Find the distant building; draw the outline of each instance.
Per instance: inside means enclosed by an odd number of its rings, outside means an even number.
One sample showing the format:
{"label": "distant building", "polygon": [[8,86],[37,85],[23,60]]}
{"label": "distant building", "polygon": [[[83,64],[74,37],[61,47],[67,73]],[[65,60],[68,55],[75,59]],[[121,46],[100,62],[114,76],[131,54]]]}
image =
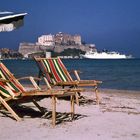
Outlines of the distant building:
{"label": "distant building", "polygon": [[58,33],[54,36],[55,44],[58,45],[62,44],[63,37],[63,33],[61,32]]}
{"label": "distant building", "polygon": [[54,44],[54,35],[48,34],[50,35],[43,35],[39,37],[38,38],[38,44],[46,46],[53,46]]}
{"label": "distant building", "polygon": [[58,33],[54,36],[55,44],[58,45],[81,45],[82,44],[81,41],[81,36],[79,35],[75,35],[73,36],[69,34],[65,34],[65,33],[60,32]]}
{"label": "distant building", "polygon": [[48,58],[52,57],[51,56],[51,52],[46,52],[46,53],[45,57]]}
{"label": "distant building", "polygon": [[21,53],[24,57],[28,58],[28,55],[33,53],[38,52],[40,51],[39,46],[32,43],[20,43],[19,47],[19,51],[18,49],[19,53]]}
{"label": "distant building", "polygon": [[49,34],[47,35],[43,35],[39,37],[38,36],[38,40],[37,44],[40,45],[48,46],[61,45],[67,45],[65,46],[72,45],[79,45],[83,44],[81,42],[81,36],[79,35],[75,35],[73,36],[69,34],[65,34],[65,33],[60,32],[54,35]]}
{"label": "distant building", "polygon": [[38,41],[35,43],[20,43],[19,48],[19,53],[23,55],[25,57],[29,57],[36,54],[42,53],[46,54],[46,57],[49,57],[50,55],[50,53],[45,53],[48,52],[60,53],[66,50],[68,50],[70,51],[74,49],[85,52],[89,51],[92,48],[96,49],[94,44],[82,44],[81,41],[81,36],[79,35],[72,35],[60,32],[58,33],[54,35],[49,34],[47,35],[43,35],[39,37],[38,36]]}
{"label": "distant building", "polygon": [[23,57],[29,58],[27,57],[30,56],[30,55],[42,52],[46,52],[46,50],[53,50],[54,48],[49,46],[41,45],[40,46],[37,42],[36,44],[34,43],[29,43],[23,42],[25,43],[20,43],[18,52],[23,55]]}
{"label": "distant building", "polygon": [[81,36],[79,35],[75,35],[74,37],[74,41],[76,45],[81,45],[82,44],[81,41]]}

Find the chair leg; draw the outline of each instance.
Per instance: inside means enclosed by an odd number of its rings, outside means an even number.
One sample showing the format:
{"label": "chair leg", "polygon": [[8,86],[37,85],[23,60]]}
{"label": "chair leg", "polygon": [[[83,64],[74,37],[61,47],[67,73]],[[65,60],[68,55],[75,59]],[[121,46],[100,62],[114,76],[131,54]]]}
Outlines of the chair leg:
{"label": "chair leg", "polygon": [[96,103],[98,106],[100,101],[98,88],[96,85],[95,90],[96,99]]}
{"label": "chair leg", "polygon": [[52,96],[52,123],[53,127],[55,127],[56,121],[56,97],[54,96]]}
{"label": "chair leg", "polygon": [[0,97],[0,101],[3,105],[12,115],[17,121],[21,121],[22,120],[13,110],[6,102],[2,97]]}
{"label": "chair leg", "polygon": [[77,92],[76,91],[75,97],[77,106],[78,105],[79,106],[80,105],[79,102],[79,96]]}
{"label": "chair leg", "polygon": [[71,95],[71,120],[73,120],[75,111],[74,104],[74,95]]}
{"label": "chair leg", "polygon": [[42,107],[37,103],[35,99],[32,100],[32,101],[36,107],[40,110],[40,112],[44,113],[44,109],[42,109]]}
{"label": "chair leg", "polygon": [[0,110],[4,109],[4,107],[0,101]]}

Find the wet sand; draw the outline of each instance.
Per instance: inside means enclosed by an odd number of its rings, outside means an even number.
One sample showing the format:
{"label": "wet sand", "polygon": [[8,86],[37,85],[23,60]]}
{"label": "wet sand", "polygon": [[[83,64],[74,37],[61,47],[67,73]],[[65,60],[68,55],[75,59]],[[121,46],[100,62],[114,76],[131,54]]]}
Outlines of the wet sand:
{"label": "wet sand", "polygon": [[39,104],[46,110],[45,114],[41,114],[34,106],[32,103],[28,103],[21,106],[16,107],[16,111],[22,116],[24,120],[20,122],[17,122],[9,117],[5,116],[4,114],[0,113],[0,140],[26,140],[24,139],[33,140],[66,140],[64,139],[71,140],[113,140],[117,139],[118,140],[140,140],[140,91],[130,91],[116,90],[100,89],[102,99],[100,105],[96,105],[94,100],[95,96],[90,92],[84,93],[85,99],[82,101],[80,106],[75,105],[75,114],[74,119],[75,120],[71,121],[70,114],[70,102],[62,99],[57,101],[57,124],[55,128],[52,127],[51,122],[51,99],[49,98],[39,101]]}

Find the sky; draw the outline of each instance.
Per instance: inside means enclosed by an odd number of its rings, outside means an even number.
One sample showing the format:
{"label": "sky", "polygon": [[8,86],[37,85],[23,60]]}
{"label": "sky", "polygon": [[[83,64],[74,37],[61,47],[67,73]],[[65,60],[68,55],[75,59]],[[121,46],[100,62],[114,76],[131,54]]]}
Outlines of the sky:
{"label": "sky", "polygon": [[59,32],[62,32],[74,35],[75,34],[80,34],[83,41],[87,43],[91,43],[95,44],[97,49],[101,51],[101,50],[106,49],[110,51],[118,51],[127,54],[131,54],[135,57],[140,58],[140,0],[38,0],[22,1],[16,0],[12,1],[6,0],[1,0],[0,11],[23,12],[27,12],[28,14],[24,20],[24,26],[18,29],[11,32],[0,32],[0,48],[5,48],[3,47],[14,49],[18,51],[19,43],[24,42],[30,42],[32,43],[37,42],[37,38],[42,35],[47,34],[55,34]]}

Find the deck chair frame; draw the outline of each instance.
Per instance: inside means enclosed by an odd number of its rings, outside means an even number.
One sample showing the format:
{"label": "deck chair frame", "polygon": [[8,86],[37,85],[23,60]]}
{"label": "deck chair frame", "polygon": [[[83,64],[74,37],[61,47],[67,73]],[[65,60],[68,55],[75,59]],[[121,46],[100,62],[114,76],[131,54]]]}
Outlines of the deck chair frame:
{"label": "deck chair frame", "polygon": [[[32,97],[31,101],[32,101],[37,108],[42,112],[44,112],[43,111],[39,104],[36,102],[35,97],[43,96],[52,98],[52,123],[54,127],[56,123],[56,100],[58,97],[69,96],[71,97],[71,115],[73,119],[74,111],[74,99],[75,93],[79,90],[77,89],[73,90],[69,89],[65,90],[61,89],[50,89],[50,88],[43,90],[42,91],[38,85],[37,85],[35,80],[40,80],[39,78],[27,77],[19,79],[21,80],[26,79],[30,79],[30,80],[33,85],[35,89],[35,90],[26,91],[25,89],[19,81],[19,80],[14,77],[14,76],[6,67],[1,61],[0,64],[0,108],[2,104],[14,118],[15,120],[20,121],[22,120],[7,102],[17,100],[23,99],[26,103],[26,100],[24,100],[25,97]],[[18,90],[16,89],[19,88]],[[16,94],[15,92],[16,90]]]}
{"label": "deck chair frame", "polygon": [[96,103],[99,104],[100,100],[99,92],[98,89],[98,85],[102,83],[102,81],[94,80],[81,80],[79,74],[77,70],[72,71],[77,79],[75,80],[73,80],[70,74],[63,63],[59,57],[53,58],[38,58],[34,57],[35,61],[36,61],[39,68],[39,77],[42,76],[47,78],[49,82],[52,86],[62,86],[64,88],[65,86],[74,87],[88,87],[86,86],[95,87],[91,90],[94,91],[95,91],[96,99]]}

